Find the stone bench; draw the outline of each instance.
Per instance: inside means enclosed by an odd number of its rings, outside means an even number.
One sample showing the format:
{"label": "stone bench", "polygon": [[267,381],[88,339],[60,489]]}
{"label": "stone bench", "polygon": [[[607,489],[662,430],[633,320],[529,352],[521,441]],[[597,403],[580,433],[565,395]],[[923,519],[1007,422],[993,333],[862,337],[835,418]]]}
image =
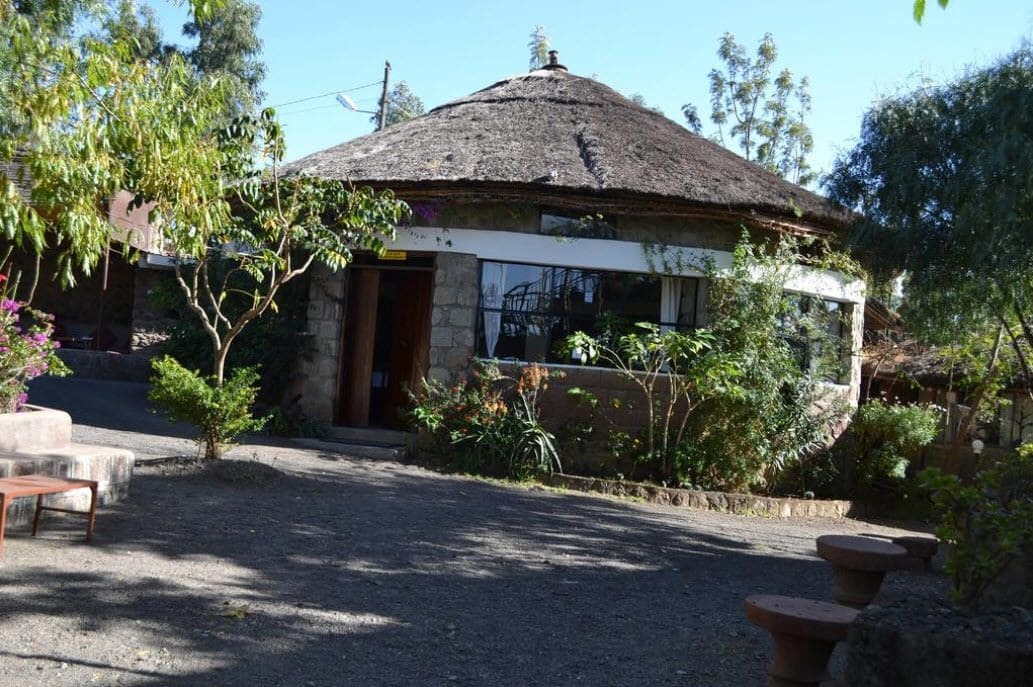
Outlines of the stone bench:
{"label": "stone bench", "polygon": [[900,546],[906,550],[912,568],[916,570],[929,570],[931,566],[931,561],[938,551],[939,543],[937,539],[933,537],[916,535],[897,536],[891,540],[893,544]]}
{"label": "stone bench", "polygon": [[[71,418],[66,412],[29,406],[26,412],[0,414],[0,478],[38,474],[56,477],[88,480],[97,482],[99,503],[103,504],[113,503],[127,497],[134,461],[133,452],[123,449],[71,443]],[[86,510],[89,506],[89,494],[81,490],[47,498],[51,505],[72,510]],[[7,525],[25,524],[32,521],[35,512],[30,499],[20,499],[10,506],[7,519]]]}
{"label": "stone bench", "polygon": [[836,644],[847,639],[849,626],[857,617],[859,611],[837,604],[777,595],[755,595],[745,599],[746,615],[750,622],[769,631],[774,643],[774,659],[769,668],[770,685],[777,687],[817,686],[829,679],[828,662]]}
{"label": "stone bench", "polygon": [[868,537],[847,535],[821,535],[816,540],[817,555],[832,564],[835,581],[833,597],[838,603],[857,608],[862,608],[870,604],[879,591],[886,572],[905,567],[908,555],[907,550],[895,544]]}

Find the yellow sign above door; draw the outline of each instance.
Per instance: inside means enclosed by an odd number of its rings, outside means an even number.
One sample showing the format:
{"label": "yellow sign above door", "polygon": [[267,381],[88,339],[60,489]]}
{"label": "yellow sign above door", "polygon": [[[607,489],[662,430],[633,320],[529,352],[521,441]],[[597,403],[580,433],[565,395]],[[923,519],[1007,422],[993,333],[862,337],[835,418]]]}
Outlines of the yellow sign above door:
{"label": "yellow sign above door", "polygon": [[403,261],[407,259],[407,252],[403,250],[385,250],[383,254],[379,256],[379,260],[392,261]]}

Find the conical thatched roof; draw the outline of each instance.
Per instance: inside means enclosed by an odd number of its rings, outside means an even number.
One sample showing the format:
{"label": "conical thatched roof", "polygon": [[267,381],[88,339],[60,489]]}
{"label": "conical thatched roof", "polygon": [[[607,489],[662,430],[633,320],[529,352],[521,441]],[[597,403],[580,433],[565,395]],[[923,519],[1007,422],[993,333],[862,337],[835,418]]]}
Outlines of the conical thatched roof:
{"label": "conical thatched roof", "polygon": [[425,184],[524,186],[528,190],[548,191],[554,198],[558,189],[605,196],[646,197],[712,210],[759,213],[812,224],[839,226],[847,219],[841,210],[820,196],[788,182],[729,151],[691,132],[660,114],[638,106],[614,90],[592,79],[572,75],[561,69],[545,69],[506,79],[464,98],[442,105],[419,117],[305,157],[288,166],[291,172],[399,188]]}

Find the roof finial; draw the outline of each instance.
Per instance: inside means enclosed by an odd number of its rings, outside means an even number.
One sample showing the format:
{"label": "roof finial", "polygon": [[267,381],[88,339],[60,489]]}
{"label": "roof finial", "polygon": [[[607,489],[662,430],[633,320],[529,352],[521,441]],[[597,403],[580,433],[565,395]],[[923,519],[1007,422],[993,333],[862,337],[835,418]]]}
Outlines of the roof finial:
{"label": "roof finial", "polygon": [[568,71],[566,67],[558,62],[558,51],[553,49],[548,51],[548,63],[542,67],[542,69],[551,70],[558,70],[566,72]]}

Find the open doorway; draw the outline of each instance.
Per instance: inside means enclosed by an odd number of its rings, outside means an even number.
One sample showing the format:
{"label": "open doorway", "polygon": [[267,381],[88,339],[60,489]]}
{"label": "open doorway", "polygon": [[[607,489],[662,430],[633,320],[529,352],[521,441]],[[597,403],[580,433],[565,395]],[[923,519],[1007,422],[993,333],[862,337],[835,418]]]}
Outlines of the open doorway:
{"label": "open doorway", "polygon": [[395,262],[380,261],[375,258],[358,259],[349,269],[347,300],[342,339],[341,376],[338,395],[337,424],[355,427],[405,428],[404,413],[408,406],[407,389],[416,388],[427,371],[433,279],[432,258],[418,256]]}

